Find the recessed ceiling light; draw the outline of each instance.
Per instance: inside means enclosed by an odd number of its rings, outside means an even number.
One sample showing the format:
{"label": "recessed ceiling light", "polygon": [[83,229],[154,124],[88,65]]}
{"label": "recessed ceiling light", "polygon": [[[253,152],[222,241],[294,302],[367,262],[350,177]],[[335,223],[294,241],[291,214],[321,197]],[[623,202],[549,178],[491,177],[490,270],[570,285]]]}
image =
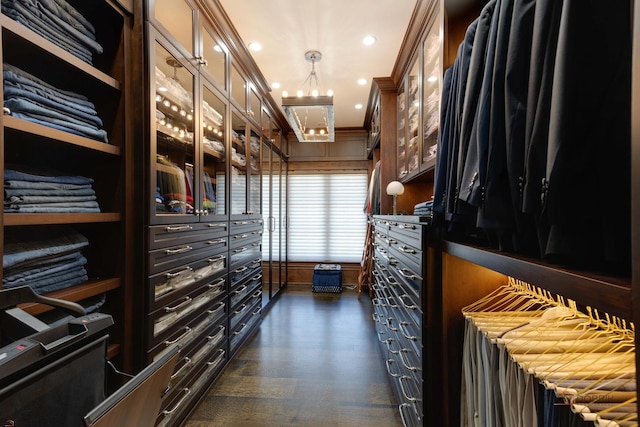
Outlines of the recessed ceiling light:
{"label": "recessed ceiling light", "polygon": [[271,85],[271,86],[273,89],[277,89],[281,87],[280,83],[278,82],[273,82]]}
{"label": "recessed ceiling light", "polygon": [[361,85],[366,85],[367,83],[367,79],[363,78],[359,78],[361,79],[358,79],[358,84]]}
{"label": "recessed ceiling light", "polygon": [[373,45],[376,41],[376,37],[371,35],[364,37],[362,41],[363,44],[368,46]]}
{"label": "recessed ceiling light", "polygon": [[255,41],[251,42],[248,45],[251,50],[255,52],[259,51],[262,49],[262,45],[258,42]]}
{"label": "recessed ceiling light", "polygon": [[361,104],[356,104],[355,106],[356,110],[357,108],[358,110],[363,108],[363,105]]}
{"label": "recessed ceiling light", "polygon": [[332,89],[328,89],[330,90],[327,90],[327,96],[333,96],[334,94],[333,90]]}
{"label": "recessed ceiling light", "polygon": [[221,46],[217,44],[212,48],[217,52],[223,52],[223,50]]}

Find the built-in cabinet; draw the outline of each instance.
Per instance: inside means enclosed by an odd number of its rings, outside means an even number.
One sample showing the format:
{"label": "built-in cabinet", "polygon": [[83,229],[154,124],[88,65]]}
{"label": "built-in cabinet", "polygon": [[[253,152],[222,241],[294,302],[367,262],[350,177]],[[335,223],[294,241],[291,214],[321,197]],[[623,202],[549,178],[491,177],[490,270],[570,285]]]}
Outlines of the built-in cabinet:
{"label": "built-in cabinet", "polygon": [[248,53],[237,51],[239,44],[221,25],[227,25],[216,6],[193,0],[153,0],[146,3],[144,50],[148,59],[148,138],[141,158],[147,173],[144,185],[146,220],[145,245],[146,259],[145,272],[144,365],[156,359],[175,345],[180,345],[180,356],[169,388],[165,394],[157,425],[180,425],[228,362],[256,331],[271,293],[264,297],[263,263],[264,243],[271,248],[274,232],[279,242],[280,230],[274,230],[269,214],[275,205],[279,210],[280,200],[269,193],[274,186],[271,180],[277,180],[275,191],[280,189],[281,152],[272,153],[272,138],[280,133],[271,117],[269,99],[265,99],[263,77],[245,62]]}
{"label": "built-in cabinet", "polygon": [[[11,195],[7,195],[2,216],[3,288],[29,284],[38,293],[79,303],[89,310],[98,310],[113,315],[114,324],[110,329],[108,356],[120,368],[126,369],[133,345],[132,326],[128,321],[134,310],[132,292],[133,253],[128,229],[135,214],[131,209],[133,193],[126,183],[134,180],[130,153],[132,128],[127,116],[131,106],[131,69],[127,62],[130,46],[133,17],[130,9],[115,1],[95,1],[89,2],[70,0],[69,4],[78,12],[84,31],[94,39],[90,49],[85,45],[76,49],[56,38],[38,24],[30,25],[13,21],[15,10],[3,9],[0,19],[1,42],[0,49],[4,74],[3,95],[4,113],[0,119],[0,136],[5,187],[12,187]],[[8,262],[12,254],[25,253],[23,260],[43,264],[42,254],[67,254],[70,242],[84,241],[72,264],[61,260],[51,261],[45,267],[57,269],[47,272],[48,285],[30,275],[27,281],[18,280],[16,267],[26,272],[21,263]],[[22,308],[48,322],[61,317],[49,306],[27,303]],[[82,189],[69,185],[67,194],[62,185],[45,187],[49,177],[83,177]],[[37,176],[31,189],[48,188],[40,193],[29,192],[21,183],[24,176],[16,176],[11,170]],[[20,88],[40,87],[36,95]],[[38,250],[29,256],[28,247]],[[38,95],[48,99],[41,103]]]}
{"label": "built-in cabinet", "polygon": [[[638,238],[638,187],[640,125],[635,118],[632,124],[632,234],[634,249],[631,254],[633,269],[631,276],[610,276],[560,266],[538,259],[497,251],[448,233],[444,227],[423,226],[428,239],[422,249],[426,254],[417,275],[421,276],[423,360],[424,397],[424,411],[432,425],[456,425],[460,423],[460,393],[464,323],[461,309],[499,287],[507,284],[510,276],[577,302],[578,306],[588,306],[629,321],[638,322],[639,279]],[[440,107],[433,104],[441,95],[442,68],[451,64],[467,27],[478,14],[480,8],[450,17],[446,7],[431,1],[419,1],[392,77],[375,79],[367,117],[372,141],[377,138],[376,115],[380,114],[380,144],[372,147],[369,158],[381,160],[381,189],[391,180],[400,179],[405,185],[405,193],[398,202],[410,206],[433,194],[433,170],[439,121],[434,114]],[[395,283],[397,276],[388,272],[393,255],[390,248],[405,240],[391,236],[389,224],[411,222],[413,217],[383,217],[375,217],[374,319],[381,344],[381,355],[386,362],[390,377],[400,385],[399,404],[405,425],[414,425],[407,401],[414,401],[406,383],[416,373],[403,364],[404,348],[412,343],[403,328],[393,324],[406,310],[399,292],[406,292]],[[638,117],[640,102],[637,89],[639,80],[638,61],[640,49],[638,20],[640,8],[636,0],[634,9],[635,18],[632,117]],[[411,108],[416,96],[423,101],[419,109],[418,163],[408,160],[416,154],[411,145],[413,112]],[[419,83],[418,95],[413,94],[412,83],[417,76]],[[382,203],[382,214],[390,213],[390,205]],[[387,344],[399,340],[405,343],[398,348]],[[430,391],[431,384],[438,389]]]}

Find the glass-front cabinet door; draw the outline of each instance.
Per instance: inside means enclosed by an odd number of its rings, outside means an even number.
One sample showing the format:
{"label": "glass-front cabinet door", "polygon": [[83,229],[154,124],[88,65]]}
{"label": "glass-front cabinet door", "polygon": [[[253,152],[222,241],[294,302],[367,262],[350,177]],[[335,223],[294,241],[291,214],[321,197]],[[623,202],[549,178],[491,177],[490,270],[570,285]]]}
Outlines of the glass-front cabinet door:
{"label": "glass-front cabinet door", "polygon": [[190,217],[182,220],[197,220],[194,214],[196,209],[194,196],[197,189],[194,185],[194,166],[196,162],[196,149],[194,141],[194,71],[190,65],[177,59],[175,52],[171,53],[166,47],[156,41],[153,62],[155,66],[153,70],[155,83],[154,87],[155,107],[152,117],[155,116],[155,130],[152,134],[152,153],[155,157],[155,173],[150,180],[152,184],[151,193],[154,199],[153,219],[172,217],[167,221],[176,221],[175,217]]}
{"label": "glass-front cabinet door", "polygon": [[194,55],[194,21],[197,13],[193,4],[188,0],[153,0],[149,2],[153,7],[153,12],[152,17],[164,27],[186,51],[191,59]]}
{"label": "glass-front cabinet door", "polygon": [[261,201],[262,197],[261,182],[262,167],[260,154],[261,154],[261,136],[251,128],[250,136],[249,174],[250,178],[249,195],[249,208],[247,213],[256,215],[260,215],[262,212]]}
{"label": "glass-front cabinet door", "polygon": [[423,130],[421,156],[421,170],[433,167],[435,163],[440,116],[441,81],[442,71],[442,64],[440,42],[440,38],[441,16],[440,7],[436,7],[437,12],[425,39],[423,46],[423,101],[422,126]]}
{"label": "glass-front cabinet door", "polygon": [[226,45],[219,40],[212,29],[207,25],[203,25],[200,30],[202,35],[202,58],[200,70],[207,74],[220,89],[226,92],[227,88],[226,75],[228,52]]}
{"label": "glass-front cabinet door", "polygon": [[232,216],[237,215],[247,215],[247,151],[247,122],[235,110],[232,114],[231,155],[231,165],[230,188],[231,196],[230,213]]}
{"label": "glass-front cabinet door", "polygon": [[418,61],[415,60],[410,70],[407,80],[407,108],[406,123],[407,159],[407,174],[411,175],[417,172],[419,168],[419,154],[421,145],[419,140],[420,120],[420,106],[421,100],[419,90],[419,68]]}
{"label": "glass-front cabinet door", "polygon": [[407,154],[406,129],[407,125],[406,114],[406,91],[404,81],[400,87],[398,92],[397,99],[397,168],[398,180],[403,178],[408,174],[407,163]]}
{"label": "glass-front cabinet door", "polygon": [[203,132],[202,145],[203,158],[202,179],[202,210],[209,215],[226,216],[226,179],[226,164],[225,127],[225,104],[215,92],[214,88],[204,85],[203,89],[202,110],[202,128]]}

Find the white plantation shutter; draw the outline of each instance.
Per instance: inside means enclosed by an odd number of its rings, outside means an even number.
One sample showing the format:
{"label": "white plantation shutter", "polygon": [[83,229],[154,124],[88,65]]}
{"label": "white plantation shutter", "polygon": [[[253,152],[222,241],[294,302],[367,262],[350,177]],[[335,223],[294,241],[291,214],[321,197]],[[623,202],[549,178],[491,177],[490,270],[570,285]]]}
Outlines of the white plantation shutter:
{"label": "white plantation shutter", "polygon": [[368,185],[366,172],[355,173],[305,174],[290,174],[288,184],[289,208],[288,251],[290,261],[324,262],[361,262],[366,230],[366,216],[363,211]]}

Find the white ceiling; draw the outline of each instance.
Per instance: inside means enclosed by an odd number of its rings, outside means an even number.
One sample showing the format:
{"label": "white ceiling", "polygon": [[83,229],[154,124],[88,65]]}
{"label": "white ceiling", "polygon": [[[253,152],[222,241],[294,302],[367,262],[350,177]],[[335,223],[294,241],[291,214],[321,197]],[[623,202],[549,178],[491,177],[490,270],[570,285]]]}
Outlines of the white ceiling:
{"label": "white ceiling", "polygon": [[[372,77],[390,77],[415,5],[417,0],[219,0],[245,44],[256,41],[262,44],[262,51],[252,53],[253,58],[269,84],[279,82],[282,88],[271,91],[276,103],[281,104],[281,91],[286,90],[293,96],[298,89],[308,92],[308,84],[302,85],[311,72],[311,63],[306,61],[304,57],[306,50],[319,50],[323,58],[315,66],[322,93],[331,88],[334,92],[335,128],[363,126]],[[373,46],[363,46],[362,39],[368,35],[374,35],[378,41]],[[357,82],[361,78],[367,78],[367,84],[361,87]],[[356,104],[362,104],[363,108],[359,110],[354,109]]]}

